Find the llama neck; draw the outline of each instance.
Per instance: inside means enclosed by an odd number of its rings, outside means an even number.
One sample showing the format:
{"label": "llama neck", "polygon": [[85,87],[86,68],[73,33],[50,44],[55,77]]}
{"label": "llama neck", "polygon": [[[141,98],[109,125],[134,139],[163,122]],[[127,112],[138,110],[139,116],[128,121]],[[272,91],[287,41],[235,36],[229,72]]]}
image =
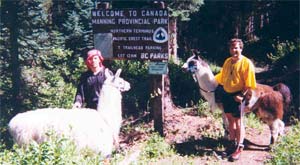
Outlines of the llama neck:
{"label": "llama neck", "polygon": [[208,91],[214,91],[216,89],[217,85],[217,83],[213,74],[211,70],[210,69],[210,68],[205,67],[200,69],[195,73],[196,75],[197,80],[200,87]]}
{"label": "llama neck", "polygon": [[[213,92],[206,92],[209,91],[215,91],[218,85],[212,72],[209,67],[207,67],[199,69],[196,73],[195,72],[197,80],[200,88],[200,92],[201,94],[209,104],[211,110],[217,109],[218,107],[218,106],[215,101],[215,93]],[[201,89],[202,87],[202,91]]]}
{"label": "llama neck", "polygon": [[120,91],[116,88],[110,85],[106,85],[104,84],[100,93],[99,102],[99,104],[97,110],[104,114],[108,116],[111,115],[113,115],[109,117],[118,117],[114,115],[119,115],[121,112],[121,101],[122,97]]}
{"label": "llama neck", "polygon": [[253,90],[252,93],[252,95],[249,101],[247,102],[249,102],[247,106],[251,108],[255,108],[254,107],[258,100],[260,96],[260,95],[259,91]]}
{"label": "llama neck", "polygon": [[100,93],[99,101],[98,105],[97,110],[108,126],[112,129],[113,137],[117,137],[119,133],[122,120],[122,114],[121,103],[122,99],[121,92],[115,87],[109,84],[104,84]]}

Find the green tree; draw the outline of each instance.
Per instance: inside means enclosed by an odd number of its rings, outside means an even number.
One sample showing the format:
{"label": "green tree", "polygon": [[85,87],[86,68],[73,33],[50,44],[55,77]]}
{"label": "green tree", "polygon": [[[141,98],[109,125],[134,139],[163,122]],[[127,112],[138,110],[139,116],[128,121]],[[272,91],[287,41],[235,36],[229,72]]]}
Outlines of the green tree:
{"label": "green tree", "polygon": [[[299,37],[299,1],[289,1],[285,2],[281,1],[205,1],[205,5],[201,6],[198,12],[191,14],[190,18],[194,21],[184,22],[180,22],[178,25],[179,29],[178,33],[179,37],[179,52],[188,52],[185,50],[196,49],[201,50],[203,56],[215,61],[220,62],[224,61],[228,54],[227,45],[228,40],[233,37],[238,37],[243,39],[246,45],[245,49],[245,53],[252,55],[254,59],[258,57],[258,60],[261,60],[263,56],[266,57],[267,53],[273,50],[272,45],[278,37],[281,40],[294,40]],[[189,54],[180,53],[184,59]],[[256,49],[258,45],[260,49]]]}
{"label": "green tree", "polygon": [[91,26],[89,22],[90,13],[89,9],[93,7],[93,2],[87,3],[84,1],[71,1],[39,0],[27,1],[23,0],[17,1],[4,0],[1,5],[1,44],[1,77],[4,80],[0,82],[1,89],[1,105],[2,113],[11,116],[23,111],[31,109],[53,106],[66,107],[70,106],[74,95],[74,88],[72,83],[77,79],[79,73],[84,69],[83,62],[80,56],[84,48],[92,44],[91,34]]}
{"label": "green tree", "polygon": [[181,21],[187,21],[191,20],[190,15],[193,13],[198,12],[201,6],[204,5],[204,0],[188,0],[184,1],[180,0],[176,0],[172,1],[167,1],[168,5],[168,9],[170,10],[171,14],[170,16],[176,18]]}
{"label": "green tree", "polygon": [[21,111],[23,108],[22,106],[24,102],[24,90],[26,89],[26,85],[24,82],[24,77],[22,77],[22,73],[23,67],[32,65],[35,59],[35,55],[39,48],[37,39],[43,40],[43,35],[44,29],[40,26],[39,21],[43,19],[43,18],[38,19],[39,17],[43,17],[42,12],[38,5],[39,5],[38,1],[33,1],[29,3],[25,3],[25,1],[3,1],[1,5],[2,10],[1,16],[2,20],[1,29],[3,37],[1,37],[1,42],[5,43],[1,49],[2,50],[1,54],[5,54],[2,63],[6,66],[4,70],[6,71],[5,73],[0,75],[6,76],[6,83],[0,86],[5,89],[3,98],[6,100],[6,105],[12,109],[14,109],[12,113],[15,114]]}
{"label": "green tree", "polygon": [[182,21],[188,21],[190,20],[190,16],[191,14],[196,12],[200,10],[198,9],[204,4],[203,0],[194,0],[184,1],[177,0],[173,1],[170,1],[168,5],[168,8],[171,14],[170,13],[169,28],[169,34],[170,38],[169,40],[170,50],[169,57],[170,55],[170,60],[176,62],[174,63],[178,63],[178,55],[177,51],[178,45],[177,40],[177,20]]}

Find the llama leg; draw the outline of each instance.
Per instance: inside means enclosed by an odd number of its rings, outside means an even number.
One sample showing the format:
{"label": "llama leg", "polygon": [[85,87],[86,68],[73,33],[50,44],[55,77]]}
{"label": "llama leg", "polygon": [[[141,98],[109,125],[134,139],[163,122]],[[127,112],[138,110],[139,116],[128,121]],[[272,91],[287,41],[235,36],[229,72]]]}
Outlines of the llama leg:
{"label": "llama leg", "polygon": [[279,135],[283,136],[284,135],[284,131],[285,125],[283,121],[278,119],[279,120],[279,124],[280,128],[279,131]]}
{"label": "llama leg", "polygon": [[275,121],[273,121],[269,127],[270,127],[271,135],[271,139],[270,144],[274,144],[276,141],[278,136],[279,130],[279,122],[277,118]]}
{"label": "llama leg", "polygon": [[273,128],[272,125],[269,125],[269,127],[271,135],[270,140],[270,144],[274,144],[273,132]]}
{"label": "llama leg", "polygon": [[229,134],[229,122],[226,115],[224,111],[223,105],[221,104],[214,104],[214,108],[215,106],[216,108],[221,110],[222,112],[222,122],[224,123],[222,123],[224,131],[224,138],[229,140],[230,139]]}
{"label": "llama leg", "polygon": [[118,135],[114,135],[113,138],[113,143],[114,145],[116,150],[120,149],[119,148],[119,139]]}

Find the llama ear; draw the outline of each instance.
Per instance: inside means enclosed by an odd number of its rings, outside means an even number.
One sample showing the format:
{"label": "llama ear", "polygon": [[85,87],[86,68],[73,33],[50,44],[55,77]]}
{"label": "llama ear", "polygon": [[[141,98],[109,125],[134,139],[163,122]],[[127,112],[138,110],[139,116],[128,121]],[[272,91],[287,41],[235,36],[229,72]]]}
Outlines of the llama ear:
{"label": "llama ear", "polygon": [[187,61],[192,61],[193,58],[194,60],[195,55],[194,55],[190,57],[189,57]]}
{"label": "llama ear", "polygon": [[202,61],[201,57],[199,56],[197,56],[198,60],[201,61]]}
{"label": "llama ear", "polygon": [[111,77],[113,76],[112,72],[107,68],[105,70],[105,76],[106,78]]}
{"label": "llama ear", "polygon": [[118,69],[115,75],[115,77],[119,77],[121,73],[122,69]]}

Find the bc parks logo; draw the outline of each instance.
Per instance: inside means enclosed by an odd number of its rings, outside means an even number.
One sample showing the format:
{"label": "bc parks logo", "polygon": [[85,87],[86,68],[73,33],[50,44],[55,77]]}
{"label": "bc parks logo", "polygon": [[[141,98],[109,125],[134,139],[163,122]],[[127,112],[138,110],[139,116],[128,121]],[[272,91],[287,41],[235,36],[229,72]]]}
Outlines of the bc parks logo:
{"label": "bc parks logo", "polygon": [[166,30],[162,27],[157,28],[154,32],[153,37],[153,41],[157,43],[163,43],[167,41],[168,41],[168,34]]}

